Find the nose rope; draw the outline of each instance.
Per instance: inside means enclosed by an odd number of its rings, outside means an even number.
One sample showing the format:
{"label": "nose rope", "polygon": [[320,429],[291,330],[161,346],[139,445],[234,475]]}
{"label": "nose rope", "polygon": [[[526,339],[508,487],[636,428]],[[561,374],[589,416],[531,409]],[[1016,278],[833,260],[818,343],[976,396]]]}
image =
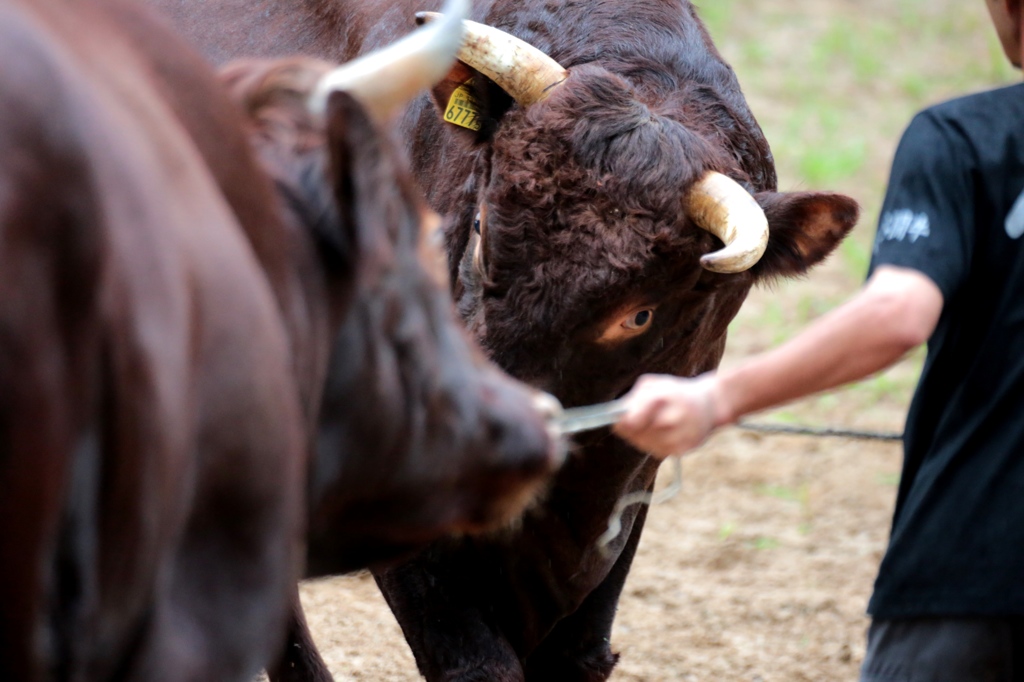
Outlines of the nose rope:
{"label": "nose rope", "polygon": [[626,509],[635,504],[641,504],[656,505],[665,503],[676,496],[682,490],[682,477],[681,458],[677,457],[672,459],[673,471],[673,480],[665,489],[656,492],[642,491],[628,493],[619,499],[609,519],[606,531],[599,537],[596,543],[598,550],[603,554],[607,555],[609,546],[620,534],[622,530],[622,517]]}

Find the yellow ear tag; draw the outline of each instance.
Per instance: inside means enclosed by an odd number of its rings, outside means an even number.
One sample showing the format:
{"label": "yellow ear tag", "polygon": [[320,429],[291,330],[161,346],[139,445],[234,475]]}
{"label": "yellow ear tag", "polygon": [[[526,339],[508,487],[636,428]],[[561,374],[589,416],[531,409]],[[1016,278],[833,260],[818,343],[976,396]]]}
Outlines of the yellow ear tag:
{"label": "yellow ear tag", "polygon": [[450,98],[444,116],[445,121],[474,131],[480,131],[482,124],[479,106],[468,87],[472,81],[468,81],[456,87]]}

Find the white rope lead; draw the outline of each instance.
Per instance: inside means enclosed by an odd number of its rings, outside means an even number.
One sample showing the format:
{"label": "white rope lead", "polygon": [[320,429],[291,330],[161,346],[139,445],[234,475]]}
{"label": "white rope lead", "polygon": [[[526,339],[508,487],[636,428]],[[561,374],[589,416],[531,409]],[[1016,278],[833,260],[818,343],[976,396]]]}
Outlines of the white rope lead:
{"label": "white rope lead", "polygon": [[622,517],[626,508],[635,504],[644,504],[655,505],[662,504],[673,498],[681,491],[682,481],[681,458],[676,456],[672,459],[673,471],[673,479],[670,485],[660,491],[654,492],[642,491],[626,494],[619,499],[609,519],[607,529],[597,540],[597,547],[600,552],[607,554],[608,546],[618,537],[622,530]]}

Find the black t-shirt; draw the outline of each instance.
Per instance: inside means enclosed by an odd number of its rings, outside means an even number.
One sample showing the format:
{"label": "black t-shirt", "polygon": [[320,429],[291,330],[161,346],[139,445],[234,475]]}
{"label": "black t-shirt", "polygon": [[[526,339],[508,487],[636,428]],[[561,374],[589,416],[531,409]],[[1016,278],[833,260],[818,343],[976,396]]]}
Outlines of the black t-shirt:
{"label": "black t-shirt", "polygon": [[934,281],[944,295],[943,313],[930,340],[922,376],[907,418],[905,456],[889,547],[881,565],[868,611],[876,618],[952,615],[1024,614],[1024,238],[1024,85],[1017,85],[951,101],[924,111],[911,122],[897,150],[876,237],[871,270],[883,263],[916,269]]}

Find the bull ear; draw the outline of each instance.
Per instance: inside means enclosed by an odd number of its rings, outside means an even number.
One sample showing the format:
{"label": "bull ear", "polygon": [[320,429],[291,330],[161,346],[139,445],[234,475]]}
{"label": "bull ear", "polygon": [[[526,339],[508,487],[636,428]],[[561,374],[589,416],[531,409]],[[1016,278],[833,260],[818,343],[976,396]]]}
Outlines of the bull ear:
{"label": "bull ear", "polygon": [[401,170],[395,167],[393,156],[389,151],[389,142],[374,122],[371,115],[356,98],[340,90],[331,94],[327,100],[325,120],[331,189],[338,218],[335,225],[327,227],[338,232],[329,236],[321,234],[319,239],[331,242],[340,252],[354,259],[357,252],[363,256],[378,249],[381,241],[386,241],[387,230],[367,229],[367,225],[378,228],[386,226],[377,215],[365,215],[376,211],[382,214],[386,209],[386,198],[381,196],[385,188],[394,186]]}
{"label": "bull ear", "polygon": [[407,162],[400,148],[359,101],[346,92],[334,92],[327,101],[325,121],[332,188],[344,228],[353,236],[353,241],[361,256],[372,255],[377,258],[389,258],[396,248],[418,244],[421,223],[428,215],[420,195],[408,171]]}
{"label": "bull ear", "polygon": [[758,279],[766,279],[803,274],[811,267],[825,259],[849,233],[856,224],[859,216],[859,207],[856,201],[842,194],[822,192],[801,192],[787,193],[764,192],[753,195],[767,216],[769,227],[769,240],[766,252],[750,272]]}
{"label": "bull ear", "polygon": [[[514,103],[514,99],[487,77],[461,61],[456,61],[446,77],[431,89],[431,95],[437,114],[446,127],[474,142],[484,142],[490,139],[500,120]],[[471,112],[465,112],[467,100]]]}

